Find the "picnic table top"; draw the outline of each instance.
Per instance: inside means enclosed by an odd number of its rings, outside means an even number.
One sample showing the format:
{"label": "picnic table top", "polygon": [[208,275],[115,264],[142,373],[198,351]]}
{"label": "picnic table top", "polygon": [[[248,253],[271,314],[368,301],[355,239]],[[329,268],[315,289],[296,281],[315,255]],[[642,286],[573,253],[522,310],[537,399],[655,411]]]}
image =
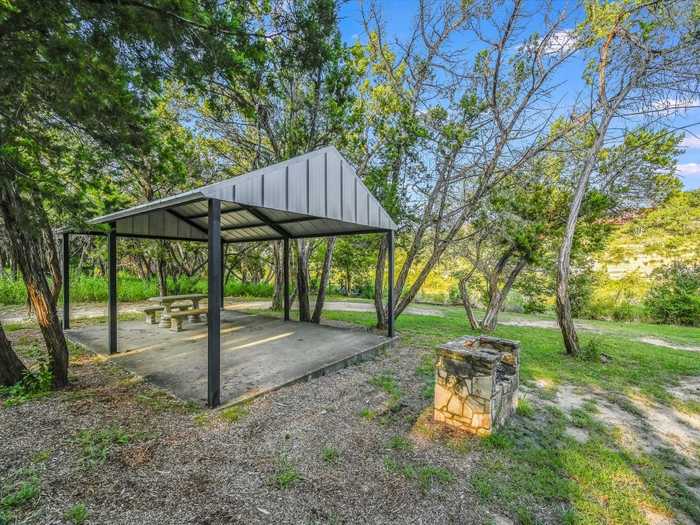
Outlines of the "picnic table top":
{"label": "picnic table top", "polygon": [[202,299],[208,296],[205,294],[184,294],[180,295],[173,295],[152,297],[148,299],[149,301],[163,303],[171,303],[180,300],[187,300]]}

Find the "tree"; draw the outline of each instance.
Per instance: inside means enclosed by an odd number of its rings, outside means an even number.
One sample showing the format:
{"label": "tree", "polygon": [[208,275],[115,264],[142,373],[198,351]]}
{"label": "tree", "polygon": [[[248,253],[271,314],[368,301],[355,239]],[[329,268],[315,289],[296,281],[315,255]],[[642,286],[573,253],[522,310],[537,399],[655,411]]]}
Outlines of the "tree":
{"label": "tree", "polygon": [[[61,279],[49,219],[49,208],[70,210],[84,203],[87,188],[106,183],[91,178],[92,173],[72,169],[72,161],[85,162],[84,152],[101,148],[117,159],[133,158],[136,151],[148,150],[152,143],[146,131],[151,95],[160,90],[163,77],[171,74],[194,83],[223,63],[243,72],[264,36],[251,33],[245,19],[251,4],[210,5],[206,13],[199,2],[156,0],[149,3],[64,0],[37,3],[24,0],[11,0],[0,3],[0,134],[0,214],[9,237],[12,254],[21,271],[49,353],[49,362],[55,388],[67,384],[68,351],[55,306]],[[223,60],[221,40],[224,36],[229,45],[238,47],[237,63]]]}
{"label": "tree", "polygon": [[[623,186],[629,182],[634,189],[644,188],[643,179],[654,180],[658,172],[673,172],[674,158],[666,154],[665,162],[656,162],[653,172],[629,169],[633,166],[626,162],[611,166],[601,154],[607,141],[616,140],[608,134],[615,119],[634,118],[642,120],[640,133],[649,135],[630,147],[658,143],[663,155],[663,143],[668,140],[668,132],[662,129],[653,134],[653,128],[660,125],[671,101],[687,99],[697,85],[700,74],[697,67],[697,57],[700,52],[700,41],[697,36],[700,19],[693,2],[680,1],[668,2],[634,0],[605,3],[590,0],[586,5],[586,19],[578,29],[578,39],[593,51],[586,78],[591,87],[593,104],[589,110],[591,117],[587,146],[578,169],[576,189],[573,196],[557,264],[557,288],[556,293],[557,315],[567,353],[573,355],[579,353],[579,344],[572,318],[568,289],[571,250],[581,208],[593,176],[598,175],[597,184],[602,187]],[[629,177],[630,172],[641,175],[641,178]]]}
{"label": "tree", "polygon": [[14,352],[8,339],[0,321],[0,386],[10,386],[20,381],[27,372],[26,367]]}
{"label": "tree", "polygon": [[[378,131],[369,130],[364,160],[358,166],[386,174],[389,195],[403,196],[406,219],[402,225],[407,234],[406,257],[398,272],[394,293],[397,302],[395,311],[398,316],[414,298],[431,272],[467,222],[475,217],[485,199],[504,179],[521,171],[540,153],[549,149],[587,116],[572,115],[562,118],[558,126],[551,126],[554,119],[562,113],[552,95],[553,76],[576,50],[576,46],[564,46],[558,43],[567,14],[546,12],[530,15],[519,0],[502,4],[496,14],[491,2],[445,2],[433,7],[422,1],[412,31],[408,37],[394,45],[388,43],[380,14],[375,10],[369,13],[367,25],[370,42],[366,62],[370,71],[371,98],[390,102],[394,115],[379,119],[365,119],[370,124],[377,121]],[[375,284],[375,302],[379,327],[387,321],[382,298],[386,247],[381,244]],[[478,46],[465,49],[453,45],[453,40],[466,31],[480,42]],[[387,136],[382,131],[395,122],[401,123],[400,141],[389,139],[385,148],[381,142]],[[528,31],[533,17],[541,15],[544,29],[541,34]]]}
{"label": "tree", "polygon": [[[353,99],[351,89],[355,80],[347,51],[340,38],[337,7],[335,0],[295,0],[290,2],[279,0],[271,3],[270,11],[259,14],[259,22],[271,36],[267,41],[265,59],[258,64],[251,81],[241,82],[239,76],[223,71],[209,83],[206,102],[195,109],[201,117],[199,125],[220,140],[222,152],[230,163],[229,172],[236,174],[285,160],[329,144],[334,144],[342,149],[345,142]],[[308,259],[317,241],[300,240],[296,242],[297,289],[301,320],[310,321],[312,316],[309,304],[309,281]],[[276,291],[272,306],[281,306],[282,257],[279,243],[274,243]],[[327,282],[329,275],[324,275],[320,281]],[[333,250],[326,250],[330,257]]]}
{"label": "tree", "polygon": [[[496,326],[498,314],[502,310],[508,295],[523,271],[530,267],[546,272],[550,269],[565,222],[571,190],[570,183],[565,172],[565,154],[550,154],[537,159],[529,165],[528,169],[504,180],[500,186],[493,191],[480,214],[468,225],[469,233],[460,244],[474,269],[460,279],[460,293],[473,329],[493,330]],[[606,225],[598,220],[607,214],[609,201],[591,194],[585,208],[584,220],[591,226],[581,231],[576,244],[590,249],[592,243],[599,242],[606,230]],[[476,270],[485,282],[486,311],[481,322],[477,322],[468,305],[469,299],[467,285]]]}

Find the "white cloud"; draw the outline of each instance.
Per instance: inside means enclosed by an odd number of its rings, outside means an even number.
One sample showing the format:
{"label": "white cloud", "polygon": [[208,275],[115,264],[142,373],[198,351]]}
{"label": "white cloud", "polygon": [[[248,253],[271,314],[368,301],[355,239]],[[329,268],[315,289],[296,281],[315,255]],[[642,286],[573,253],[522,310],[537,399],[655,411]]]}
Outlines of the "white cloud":
{"label": "white cloud", "polygon": [[568,29],[556,31],[550,35],[545,44],[544,49],[544,54],[565,54],[572,50],[577,44],[577,38],[574,30]]}
{"label": "white cloud", "polygon": [[690,135],[686,135],[681,143],[681,147],[687,149],[700,149],[700,137]]}
{"label": "white cloud", "polygon": [[700,163],[691,162],[691,163],[678,164],[677,169],[680,175],[685,176],[700,176]]}

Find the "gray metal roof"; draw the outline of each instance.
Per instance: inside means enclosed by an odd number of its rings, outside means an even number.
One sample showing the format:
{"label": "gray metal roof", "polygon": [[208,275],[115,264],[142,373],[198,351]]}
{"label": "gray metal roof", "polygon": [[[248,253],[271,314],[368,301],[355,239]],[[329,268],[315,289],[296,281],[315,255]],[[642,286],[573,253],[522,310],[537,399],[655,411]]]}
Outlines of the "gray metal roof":
{"label": "gray metal roof", "polygon": [[330,146],[237,177],[93,219],[90,224],[116,223],[117,235],[139,237],[184,240],[206,240],[208,224],[208,199],[221,199],[221,238],[226,242],[239,242],[280,239],[286,236],[296,238],[378,232],[397,229],[395,223],[358,177],[354,168],[334,147]]}

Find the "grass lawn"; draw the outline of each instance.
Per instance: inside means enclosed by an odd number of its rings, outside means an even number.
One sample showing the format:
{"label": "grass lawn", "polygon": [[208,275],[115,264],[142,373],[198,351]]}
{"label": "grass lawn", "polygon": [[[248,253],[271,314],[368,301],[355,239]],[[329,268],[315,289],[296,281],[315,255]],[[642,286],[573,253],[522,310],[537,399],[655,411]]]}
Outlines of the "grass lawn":
{"label": "grass lawn", "polygon": [[[700,353],[664,348],[640,342],[639,337],[655,337],[687,345],[698,345],[700,329],[652,325],[592,322],[597,331],[581,331],[580,337],[593,356],[602,352],[611,360],[566,358],[557,330],[501,324],[495,335],[521,341],[523,389],[517,413],[507,427],[483,440],[458,434],[431,423],[434,346],[470,332],[460,308],[444,307],[440,315],[402,315],[397,321],[400,346],[380,358],[319,379],[271,393],[246,405],[214,413],[198,410],[171,398],[108,363],[72,347],[72,389],[22,396],[17,392],[5,392],[0,437],[5,444],[0,460],[9,467],[0,476],[0,522],[76,521],[74,516],[106,522],[128,519],[145,523],[162,521],[164,513],[177,513],[183,521],[301,522],[318,523],[384,521],[388,522],[429,521],[442,511],[444,521],[466,523],[699,523],[700,515]],[[5,326],[21,355],[31,363],[41,356],[41,340],[35,326],[20,324]],[[372,327],[373,313],[329,311],[325,318]],[[126,508],[101,493],[130,494]],[[503,319],[537,321],[548,317],[507,314]],[[206,495],[207,503],[191,504],[196,495]],[[75,326],[105,319],[75,320]],[[61,479],[84,480],[64,484]]]}
{"label": "grass lawn", "polygon": [[[700,376],[700,353],[668,349],[636,341],[637,337],[656,336],[681,344],[694,344],[700,341],[700,329],[637,323],[619,323],[599,321],[594,324],[603,334],[581,331],[580,336],[584,346],[592,347],[612,358],[605,365],[598,360],[572,359],[564,354],[560,333],[552,329],[500,325],[493,335],[520,341],[522,346],[521,380],[532,388],[533,397],[526,401],[520,416],[512,425],[485,441],[467,438],[457,448],[487,450],[472,481],[481,498],[490,502],[508,502],[508,509],[523,523],[535,523],[538,509],[562,503],[561,521],[569,523],[642,523],[663,517],[670,518],[676,513],[700,523],[700,501],[696,495],[700,482],[700,442],[688,443],[694,450],[694,457],[688,458],[678,454],[661,439],[650,439],[652,450],[644,451],[625,446],[619,428],[597,419],[597,403],[606,402],[635,418],[640,431],[653,435],[643,409],[638,408],[638,404],[652,403],[664,410],[689,414],[700,431],[700,398],[682,400],[671,394],[688,376]],[[442,342],[470,332],[459,308],[444,308],[444,317],[402,314],[395,324],[402,344],[418,349],[430,350]],[[549,401],[555,399],[560,385],[574,386],[580,391],[595,394],[583,397],[582,406],[567,412]],[[375,322],[374,314],[353,312],[326,312],[326,318],[372,327]],[[565,433],[568,427],[581,428],[589,436],[584,444]],[[421,372],[430,386],[432,380],[432,361],[427,359]],[[510,319],[528,319],[527,315],[511,314]]]}

